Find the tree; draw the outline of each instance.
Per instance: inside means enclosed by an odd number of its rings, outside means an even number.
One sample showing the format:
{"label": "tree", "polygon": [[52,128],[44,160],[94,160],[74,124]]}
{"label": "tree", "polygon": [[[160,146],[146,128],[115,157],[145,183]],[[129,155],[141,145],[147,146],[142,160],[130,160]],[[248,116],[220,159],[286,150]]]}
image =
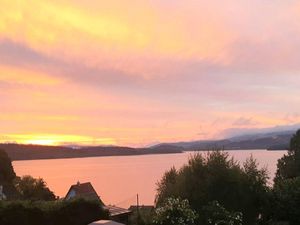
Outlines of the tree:
{"label": "tree", "polygon": [[288,152],[288,154],[283,156],[282,158],[278,160],[276,176],[274,180],[275,184],[280,181],[286,179],[298,177],[300,176],[300,130],[298,130],[293,136],[290,141],[290,146]]}
{"label": "tree", "polygon": [[271,205],[272,213],[269,217],[274,221],[289,221],[289,225],[299,225],[300,223],[300,177],[292,178],[280,181],[274,186],[273,193],[273,200]]}
{"label": "tree", "polygon": [[274,181],[274,186],[272,192],[272,201],[270,206],[269,217],[271,221],[288,221],[290,225],[296,225],[300,224],[300,213],[299,209],[300,205],[300,130],[298,130],[293,136],[290,141],[290,145],[288,153],[278,160],[277,169],[276,175]]}
{"label": "tree", "polygon": [[36,200],[34,201],[43,200],[48,201],[57,199],[56,198],[56,197],[52,191],[50,191],[46,184],[46,182],[41,178],[36,179],[28,175],[26,176],[21,177],[23,178],[17,178],[15,182],[15,185],[17,190],[20,195],[20,199],[25,200]]}
{"label": "tree", "polygon": [[188,200],[182,200],[178,198],[168,198],[161,207],[157,208],[156,211],[156,215],[153,222],[156,225],[193,225],[195,224],[195,220],[197,217],[197,215],[195,211],[191,209]]}
{"label": "tree", "polygon": [[268,173],[266,168],[258,169],[258,165],[257,160],[252,157],[252,154],[251,157],[247,159],[243,165],[243,176],[245,180],[243,182],[243,190],[244,194],[242,204],[243,202],[243,208],[248,209],[247,213],[243,212],[245,221],[251,221],[252,224],[256,220],[258,216],[264,212],[266,207],[269,202],[270,191],[270,187],[267,186],[268,177]]}
{"label": "tree", "polygon": [[5,151],[0,149],[0,185],[8,184],[12,184],[14,179],[16,178],[16,175],[13,168],[11,161],[9,157]]}
{"label": "tree", "polygon": [[211,202],[217,201],[229,211],[234,212],[242,212],[245,224],[252,224],[258,220],[259,214],[263,211],[266,195],[269,190],[267,186],[267,171],[264,169],[258,169],[258,164],[252,157],[241,167],[234,159],[229,157],[228,153],[220,151],[214,151],[205,155],[198,153],[194,154],[189,160],[187,164],[177,171],[173,169],[165,174],[162,179],[158,184],[156,200],[157,206],[161,205],[164,200],[170,197],[177,197],[188,200],[192,208],[202,215],[205,207]]}
{"label": "tree", "polygon": [[164,203],[165,199],[166,198],[178,196],[178,194],[176,190],[175,190],[177,186],[176,185],[176,180],[178,176],[178,173],[174,166],[170,170],[165,172],[160,182],[157,183],[157,193],[155,201],[157,205],[160,205]]}
{"label": "tree", "polygon": [[8,155],[5,151],[0,149],[0,186],[4,187],[3,188],[3,191],[8,199],[12,199],[17,198],[17,193],[15,188],[13,184],[13,182],[16,177],[11,161]]}

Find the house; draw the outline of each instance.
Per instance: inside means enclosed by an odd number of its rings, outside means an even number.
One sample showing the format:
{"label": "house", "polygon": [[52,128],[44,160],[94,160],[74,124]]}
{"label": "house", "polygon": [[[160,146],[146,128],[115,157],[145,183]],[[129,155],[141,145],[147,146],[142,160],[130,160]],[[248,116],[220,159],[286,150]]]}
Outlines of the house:
{"label": "house", "polygon": [[123,224],[128,224],[129,219],[129,215],[132,214],[130,210],[110,205],[106,206],[100,198],[90,182],[84,183],[77,182],[77,184],[72,185],[66,195],[65,199],[68,200],[75,198],[83,198],[89,200],[95,200],[99,202],[104,208],[108,210],[110,215],[110,219],[116,222],[125,223]]}
{"label": "house", "polygon": [[95,200],[99,202],[100,202],[100,204],[104,206],[104,204],[100,198],[90,182],[84,183],[77,182],[77,184],[71,186],[65,198],[67,200],[69,200],[73,198],[83,198],[89,200]]}
{"label": "house", "polygon": [[124,225],[124,224],[109,220],[99,220],[101,221],[97,221],[89,224],[90,225]]}

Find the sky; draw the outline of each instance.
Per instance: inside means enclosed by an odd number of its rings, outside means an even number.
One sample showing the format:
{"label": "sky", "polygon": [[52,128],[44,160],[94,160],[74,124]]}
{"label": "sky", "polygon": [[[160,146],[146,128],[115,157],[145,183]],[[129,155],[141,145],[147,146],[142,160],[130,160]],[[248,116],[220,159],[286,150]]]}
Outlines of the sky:
{"label": "sky", "polygon": [[108,1],[90,0],[26,0],[0,0],[0,142],[12,142],[55,145],[62,144],[147,146],[152,143],[224,138],[234,130],[241,131],[296,124],[300,122],[300,5],[299,1],[265,0],[213,0],[209,1],[197,0],[112,0]]}

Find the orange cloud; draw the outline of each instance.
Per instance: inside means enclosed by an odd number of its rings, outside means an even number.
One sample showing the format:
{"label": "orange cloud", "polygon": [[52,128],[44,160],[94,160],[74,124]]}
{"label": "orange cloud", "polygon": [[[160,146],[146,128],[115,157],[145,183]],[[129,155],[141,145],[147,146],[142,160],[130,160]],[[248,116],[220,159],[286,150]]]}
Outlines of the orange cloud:
{"label": "orange cloud", "polygon": [[[30,0],[25,2],[2,0],[2,5],[0,13],[0,34],[4,37],[26,45],[39,52],[75,63],[82,63],[99,67],[113,68],[134,74],[150,74],[144,71],[156,69],[162,70],[161,66],[156,67],[157,62],[152,63],[152,59],[170,57],[181,58],[216,59],[222,55],[224,47],[232,40],[232,34],[229,30],[224,28],[224,21],[215,21],[210,14],[213,9],[208,12],[200,9],[199,16],[192,15],[188,20],[181,12],[169,12],[168,16],[158,8],[151,7],[145,0],[141,4],[117,1],[96,3],[87,7],[81,7],[68,1],[63,2]],[[194,6],[185,6],[182,11],[187,12]],[[97,7],[97,11],[90,8]]]}
{"label": "orange cloud", "polygon": [[62,80],[44,73],[40,72],[31,71],[27,69],[20,69],[20,68],[4,66],[0,65],[0,82],[4,82],[10,84],[34,85],[44,85],[48,86],[57,85],[63,82],[62,81]]}

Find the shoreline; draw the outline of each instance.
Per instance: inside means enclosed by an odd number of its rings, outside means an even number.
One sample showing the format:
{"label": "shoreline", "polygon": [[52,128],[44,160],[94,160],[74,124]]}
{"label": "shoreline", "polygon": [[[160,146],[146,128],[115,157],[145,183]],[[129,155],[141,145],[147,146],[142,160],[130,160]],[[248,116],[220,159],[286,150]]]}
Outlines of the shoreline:
{"label": "shoreline", "polygon": [[[45,160],[50,160],[67,159],[71,159],[90,158],[94,158],[113,157],[123,157],[140,156],[155,155],[182,154],[186,152],[191,152],[189,153],[198,152],[207,152],[211,150],[184,150],[180,152],[164,152],[150,153],[130,154],[120,154],[94,155],[73,156],[50,157],[36,157],[28,158],[12,159],[12,161],[26,161]],[[266,151],[271,152],[284,151],[288,151],[283,149],[279,150],[276,150],[260,149],[254,148],[256,149],[226,149],[221,151],[227,151],[231,152],[236,151]]]}

